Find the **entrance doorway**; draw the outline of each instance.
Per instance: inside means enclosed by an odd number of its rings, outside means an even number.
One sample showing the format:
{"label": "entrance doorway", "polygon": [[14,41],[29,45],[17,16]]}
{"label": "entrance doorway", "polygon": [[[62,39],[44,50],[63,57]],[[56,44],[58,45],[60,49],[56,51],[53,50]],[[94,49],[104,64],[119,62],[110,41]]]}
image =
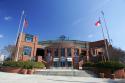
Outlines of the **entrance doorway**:
{"label": "entrance doorway", "polygon": [[42,56],[43,60],[45,58],[44,55],[44,49],[38,48],[37,47],[36,56]]}
{"label": "entrance doorway", "polygon": [[62,67],[66,67],[66,64],[67,60],[66,62],[66,57],[64,56],[63,55],[60,59],[60,66]]}
{"label": "entrance doorway", "polygon": [[72,58],[61,57],[59,58],[53,58],[53,67],[63,67],[61,68],[66,67],[72,67]]}

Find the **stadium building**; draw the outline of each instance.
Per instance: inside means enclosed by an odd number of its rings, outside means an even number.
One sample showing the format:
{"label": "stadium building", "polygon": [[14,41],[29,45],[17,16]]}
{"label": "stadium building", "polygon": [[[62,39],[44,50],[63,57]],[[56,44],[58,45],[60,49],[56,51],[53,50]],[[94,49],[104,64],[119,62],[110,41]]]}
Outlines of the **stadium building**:
{"label": "stadium building", "polygon": [[[22,36],[20,36],[19,35],[18,40],[16,45],[18,50],[19,47],[19,52],[15,55],[14,59],[17,58],[22,61],[27,61],[29,60],[43,62],[46,64],[47,68],[54,67],[68,67],[77,68],[81,67],[84,62],[89,61],[98,61],[97,57],[101,57],[101,59],[104,59],[105,47],[105,45],[104,40],[102,40],[91,42],[87,41],[71,40],[65,36],[63,35],[61,36],[56,40],[38,41],[38,37],[34,35],[22,33]],[[18,57],[17,55],[18,53]]]}

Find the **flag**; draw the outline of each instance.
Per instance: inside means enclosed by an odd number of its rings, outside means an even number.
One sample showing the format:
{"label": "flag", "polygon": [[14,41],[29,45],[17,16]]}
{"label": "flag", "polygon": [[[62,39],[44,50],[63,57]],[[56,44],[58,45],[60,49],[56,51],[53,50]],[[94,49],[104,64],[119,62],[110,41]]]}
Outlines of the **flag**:
{"label": "flag", "polygon": [[101,25],[101,21],[99,19],[95,24],[95,26],[99,27]]}
{"label": "flag", "polygon": [[24,27],[27,28],[28,26],[28,22],[26,18],[24,20]]}

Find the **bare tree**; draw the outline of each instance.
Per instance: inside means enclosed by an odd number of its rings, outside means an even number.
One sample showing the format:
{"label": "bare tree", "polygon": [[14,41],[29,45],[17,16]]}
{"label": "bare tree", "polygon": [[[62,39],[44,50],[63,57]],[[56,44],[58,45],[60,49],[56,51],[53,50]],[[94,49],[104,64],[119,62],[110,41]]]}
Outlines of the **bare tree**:
{"label": "bare tree", "polygon": [[3,50],[2,50],[4,54],[8,55],[7,59],[14,60],[16,51],[17,50],[15,45],[7,45],[9,46],[5,46]]}
{"label": "bare tree", "polygon": [[113,48],[109,48],[110,60],[120,61],[121,62],[125,63],[125,51],[119,48],[111,47]]}

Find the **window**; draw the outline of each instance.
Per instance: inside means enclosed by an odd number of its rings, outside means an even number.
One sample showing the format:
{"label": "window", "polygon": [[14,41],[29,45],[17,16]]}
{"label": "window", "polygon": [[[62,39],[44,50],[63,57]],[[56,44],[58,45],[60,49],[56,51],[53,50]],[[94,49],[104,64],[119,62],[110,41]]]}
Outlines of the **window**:
{"label": "window", "polygon": [[54,67],[58,67],[59,66],[59,62],[57,61],[54,62]]}
{"label": "window", "polygon": [[79,49],[75,49],[74,52],[75,50],[74,55],[77,56],[79,55]]}
{"label": "window", "polygon": [[67,56],[70,57],[71,57],[71,48],[67,48]]}
{"label": "window", "polygon": [[84,49],[83,51],[82,49],[81,54],[85,56],[87,53]]}
{"label": "window", "polygon": [[77,49],[77,55],[79,55],[79,49]]}
{"label": "window", "polygon": [[79,58],[80,57],[76,56],[74,58],[74,63],[78,63],[79,62]]}
{"label": "window", "polygon": [[51,53],[51,51],[48,47],[47,52],[47,53]]}
{"label": "window", "polygon": [[59,48],[55,49],[55,57],[58,57],[58,49]]}
{"label": "window", "polygon": [[31,35],[26,35],[25,37],[25,41],[28,42],[33,42],[33,36]]}
{"label": "window", "polygon": [[32,48],[28,46],[24,46],[23,53],[23,55],[31,55]]}
{"label": "window", "polygon": [[61,56],[65,56],[65,48],[61,48]]}
{"label": "window", "polygon": [[102,52],[98,52],[98,55],[102,55],[104,53]]}
{"label": "window", "polygon": [[72,62],[68,61],[67,63],[68,67],[71,67],[72,66]]}

